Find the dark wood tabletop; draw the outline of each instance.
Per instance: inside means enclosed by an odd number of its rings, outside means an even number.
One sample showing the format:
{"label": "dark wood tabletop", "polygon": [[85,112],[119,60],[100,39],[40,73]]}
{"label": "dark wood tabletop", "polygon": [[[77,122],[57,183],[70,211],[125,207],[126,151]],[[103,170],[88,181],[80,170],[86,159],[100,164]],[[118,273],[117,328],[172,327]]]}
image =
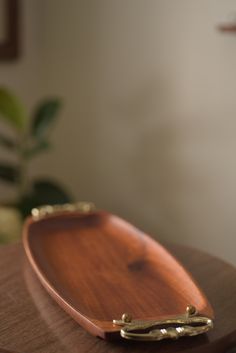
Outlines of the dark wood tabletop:
{"label": "dark wood tabletop", "polygon": [[189,338],[183,338],[177,341],[154,342],[150,343],[144,342],[131,342],[127,341],[107,342],[92,336],[84,330],[60,308],[46,292],[39,282],[32,270],[26,258],[21,244],[14,245],[0,247],[0,353],[8,352],[17,353],[83,353],[87,352],[102,353],[106,352],[117,353],[135,352],[139,353],[158,352],[162,353],[175,352],[222,353],[232,350],[236,345],[236,271],[234,267],[212,256],[200,251],[177,245],[168,245],[169,250],[180,260],[193,275],[207,295],[215,311],[215,328],[206,335]]}

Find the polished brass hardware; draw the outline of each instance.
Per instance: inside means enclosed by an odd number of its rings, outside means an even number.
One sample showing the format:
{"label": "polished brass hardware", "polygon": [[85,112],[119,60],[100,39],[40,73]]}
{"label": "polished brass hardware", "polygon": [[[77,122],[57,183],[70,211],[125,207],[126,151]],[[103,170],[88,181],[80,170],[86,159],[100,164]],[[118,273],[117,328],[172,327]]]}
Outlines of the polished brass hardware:
{"label": "polished brass hardware", "polygon": [[123,338],[131,340],[152,341],[157,341],[165,339],[177,339],[183,336],[193,336],[201,334],[206,332],[213,328],[213,321],[209,318],[204,316],[198,315],[197,311],[195,307],[191,305],[186,307],[185,314],[178,316],[174,317],[170,317],[162,320],[132,320],[131,314],[125,313],[123,314],[121,320],[113,320],[113,323],[116,325],[122,326],[120,333]]}
{"label": "polished brass hardware", "polygon": [[45,205],[37,208],[33,208],[31,212],[33,218],[36,220],[40,219],[53,214],[64,212],[73,212],[78,211],[83,213],[87,213],[91,212],[95,210],[95,206],[93,203],[89,202],[78,202],[76,203],[70,203],[58,205]]}
{"label": "polished brass hardware", "polygon": [[125,323],[130,323],[132,320],[132,316],[130,314],[126,313],[125,312],[122,316],[122,321]]}

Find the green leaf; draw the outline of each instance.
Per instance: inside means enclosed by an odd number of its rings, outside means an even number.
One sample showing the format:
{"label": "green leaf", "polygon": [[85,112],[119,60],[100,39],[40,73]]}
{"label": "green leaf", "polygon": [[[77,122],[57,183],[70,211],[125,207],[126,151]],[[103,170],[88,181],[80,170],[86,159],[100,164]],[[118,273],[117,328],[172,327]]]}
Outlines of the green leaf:
{"label": "green leaf", "polygon": [[19,204],[19,208],[23,216],[25,217],[30,214],[32,208],[37,207],[41,205],[52,204],[61,204],[70,202],[71,198],[61,185],[50,180],[38,180],[33,183],[33,187],[31,193],[23,198]]}
{"label": "green leaf", "polygon": [[27,118],[25,110],[23,106],[16,96],[14,96],[11,92],[6,89],[2,88],[0,88],[0,118],[4,119],[14,126],[16,128],[20,130],[23,130],[25,126],[26,122],[26,118]]}
{"label": "green leaf", "polygon": [[3,135],[3,134],[0,133],[0,144],[5,147],[9,149],[13,149],[16,148],[17,145],[15,141],[14,141],[8,137]]}
{"label": "green leaf", "polygon": [[37,109],[34,116],[32,127],[31,131],[32,135],[38,139],[43,139],[48,135],[49,129],[52,125],[56,118],[58,113],[61,106],[61,102],[57,99],[53,99],[55,100],[49,100],[42,103]]}
{"label": "green leaf", "polygon": [[53,181],[49,180],[36,180],[34,183],[34,191],[37,196],[38,201],[39,205],[46,204],[57,204],[69,202],[71,201],[71,199],[67,192],[64,189],[64,188],[57,183]]}
{"label": "green leaf", "polygon": [[19,179],[19,171],[17,167],[10,165],[7,163],[0,163],[0,178],[4,180],[5,181],[9,182],[14,183]]}
{"label": "green leaf", "polygon": [[41,140],[32,147],[24,151],[24,156],[26,159],[30,159],[42,152],[46,151],[46,150],[50,149],[51,146],[49,142],[47,141]]}

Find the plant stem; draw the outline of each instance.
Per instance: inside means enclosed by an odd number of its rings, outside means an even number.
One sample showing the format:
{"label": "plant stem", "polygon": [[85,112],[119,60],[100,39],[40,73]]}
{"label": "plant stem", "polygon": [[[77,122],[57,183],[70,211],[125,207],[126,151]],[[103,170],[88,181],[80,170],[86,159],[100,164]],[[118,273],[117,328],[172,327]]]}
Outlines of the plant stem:
{"label": "plant stem", "polygon": [[20,143],[19,146],[19,172],[18,191],[18,195],[20,201],[25,195],[26,195],[28,186],[28,164],[24,154],[26,142],[26,135],[25,137],[24,134],[21,137]]}

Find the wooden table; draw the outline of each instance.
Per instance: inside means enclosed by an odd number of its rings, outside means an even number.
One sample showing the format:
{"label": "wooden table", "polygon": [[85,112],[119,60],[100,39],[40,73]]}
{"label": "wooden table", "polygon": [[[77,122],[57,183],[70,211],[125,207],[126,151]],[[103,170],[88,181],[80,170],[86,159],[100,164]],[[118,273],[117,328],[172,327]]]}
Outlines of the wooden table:
{"label": "wooden table", "polygon": [[149,343],[145,342],[140,343],[127,341],[113,342],[106,342],[90,335],[86,332],[75,322],[52,300],[39,283],[25,257],[21,243],[9,246],[0,246],[0,353],[6,352],[33,353],[83,353],[87,352],[100,353],[123,353],[130,352],[143,353],[154,352],[165,353],[176,352],[221,353],[226,352],[236,345],[236,271],[233,267],[218,259],[200,251],[181,246],[173,245],[168,246],[171,252],[175,254],[193,274],[206,293],[214,308],[216,316],[215,327],[208,335],[190,338],[183,338],[177,341],[166,341]]}

